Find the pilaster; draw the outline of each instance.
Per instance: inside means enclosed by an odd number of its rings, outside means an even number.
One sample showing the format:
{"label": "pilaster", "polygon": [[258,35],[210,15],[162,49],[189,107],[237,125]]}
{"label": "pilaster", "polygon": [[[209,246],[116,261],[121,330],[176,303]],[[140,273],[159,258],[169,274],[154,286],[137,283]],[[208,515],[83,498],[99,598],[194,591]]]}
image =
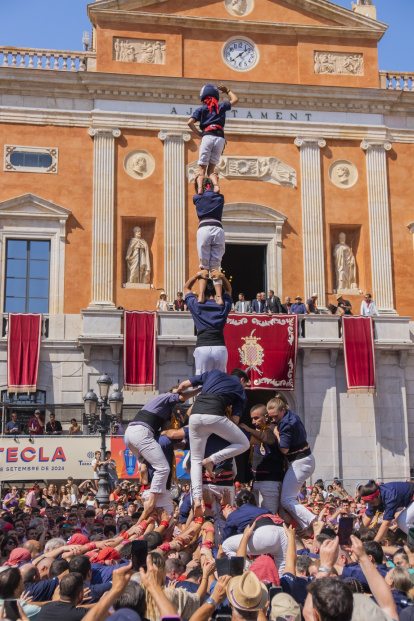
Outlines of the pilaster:
{"label": "pilaster", "polygon": [[185,170],[184,143],[189,141],[191,137],[188,132],[161,130],[158,135],[159,139],[164,142],[164,280],[164,288],[170,301],[174,300],[177,291],[181,291],[186,280],[185,275],[185,185],[186,181]]}
{"label": "pilaster", "polygon": [[93,206],[92,264],[91,306],[107,307],[111,308],[115,307],[114,300],[114,180],[115,158],[115,139],[121,135],[121,131],[115,128],[99,127],[90,127],[87,132],[94,140]]}
{"label": "pilaster", "polygon": [[379,311],[383,313],[395,313],[394,307],[390,228],[389,205],[387,171],[386,151],[392,150],[391,142],[363,140],[360,147],[366,152],[367,177],[370,231],[371,261],[373,298]]}
{"label": "pilaster", "polygon": [[318,293],[319,306],[325,306],[326,301],[325,296],[324,236],[323,229],[323,215],[320,149],[326,147],[326,141],[321,138],[307,138],[297,137],[294,144],[300,149],[301,173],[302,212],[303,230],[303,250],[304,272],[305,300],[309,298],[313,293]]}

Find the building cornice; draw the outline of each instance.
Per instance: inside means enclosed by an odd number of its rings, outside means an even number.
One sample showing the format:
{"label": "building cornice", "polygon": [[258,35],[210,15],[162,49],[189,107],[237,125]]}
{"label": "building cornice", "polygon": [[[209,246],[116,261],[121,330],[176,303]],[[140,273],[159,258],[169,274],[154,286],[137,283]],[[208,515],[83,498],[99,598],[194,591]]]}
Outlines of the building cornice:
{"label": "building cornice", "polygon": [[377,29],[365,26],[296,24],[265,22],[204,17],[184,15],[171,15],[155,13],[146,13],[135,11],[127,11],[107,9],[98,9],[89,12],[89,16],[93,24],[104,22],[140,24],[154,26],[167,26],[172,27],[222,31],[240,33],[279,35],[285,35],[346,38],[372,39],[376,41],[380,41],[387,29],[386,25],[379,22]]}

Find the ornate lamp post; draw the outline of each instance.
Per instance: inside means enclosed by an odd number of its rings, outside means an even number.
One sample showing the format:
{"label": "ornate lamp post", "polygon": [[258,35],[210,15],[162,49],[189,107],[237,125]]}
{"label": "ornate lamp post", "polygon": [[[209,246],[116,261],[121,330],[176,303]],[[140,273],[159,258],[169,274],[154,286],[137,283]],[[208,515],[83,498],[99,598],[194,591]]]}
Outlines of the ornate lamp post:
{"label": "ornate lamp post", "polygon": [[[106,372],[97,380],[99,391],[99,398],[91,388],[84,396],[85,411],[90,433],[99,433],[101,437],[101,460],[105,462],[106,446],[106,435],[117,428],[116,422],[117,418],[122,412],[123,395],[119,390],[115,390],[109,396],[109,389],[112,384],[112,380]],[[109,503],[109,499],[110,489],[108,479],[108,467],[106,463],[101,465],[99,469],[98,491],[96,498],[99,505]],[[108,408],[109,403],[110,415],[105,414]],[[96,417],[98,407],[99,405],[99,418]]]}

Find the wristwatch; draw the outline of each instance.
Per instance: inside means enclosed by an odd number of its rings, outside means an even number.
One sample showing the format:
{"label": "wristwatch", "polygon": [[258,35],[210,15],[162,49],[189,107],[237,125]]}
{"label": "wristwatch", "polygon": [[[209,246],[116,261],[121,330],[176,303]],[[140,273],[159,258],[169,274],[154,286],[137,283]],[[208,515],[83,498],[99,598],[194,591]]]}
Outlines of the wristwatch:
{"label": "wristwatch", "polygon": [[318,571],[321,572],[327,573],[329,574],[331,573],[331,569],[330,569],[326,567],[319,567]]}
{"label": "wristwatch", "polygon": [[214,599],[210,596],[206,601],[205,603],[210,605],[214,606],[214,609],[216,609],[218,604],[216,603]]}

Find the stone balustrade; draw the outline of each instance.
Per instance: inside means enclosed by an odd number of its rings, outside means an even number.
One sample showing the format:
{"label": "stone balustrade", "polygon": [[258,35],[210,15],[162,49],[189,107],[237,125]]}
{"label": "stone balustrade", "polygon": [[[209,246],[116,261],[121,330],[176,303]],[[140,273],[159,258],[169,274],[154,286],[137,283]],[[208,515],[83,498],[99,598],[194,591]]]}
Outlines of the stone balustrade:
{"label": "stone balustrade", "polygon": [[[44,314],[42,320],[42,330],[41,334],[43,339],[48,338],[49,336],[49,315]],[[2,338],[7,338],[8,333],[9,313],[2,313]]]}
{"label": "stone balustrade", "polygon": [[414,72],[397,72],[379,71],[380,79],[380,88],[389,90],[414,91]]}
{"label": "stone balustrade", "polygon": [[81,72],[88,70],[88,61],[96,59],[96,52],[71,51],[13,47],[0,47],[0,67],[61,71]]}

